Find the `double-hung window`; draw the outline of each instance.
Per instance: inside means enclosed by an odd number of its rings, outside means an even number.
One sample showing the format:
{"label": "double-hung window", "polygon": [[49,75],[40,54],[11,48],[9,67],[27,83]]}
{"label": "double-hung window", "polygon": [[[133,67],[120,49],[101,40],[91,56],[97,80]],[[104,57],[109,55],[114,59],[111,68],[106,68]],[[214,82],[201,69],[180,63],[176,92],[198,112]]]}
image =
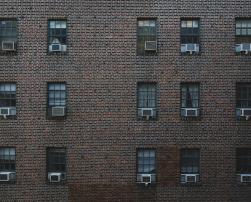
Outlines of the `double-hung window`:
{"label": "double-hung window", "polygon": [[16,152],[15,148],[9,148],[5,147],[7,148],[0,148],[0,181],[14,181],[16,178]]}
{"label": "double-hung window", "polygon": [[0,83],[0,116],[5,117],[3,118],[12,117],[16,115],[16,84],[14,83]]}
{"label": "double-hung window", "polygon": [[137,41],[137,54],[140,55],[151,55],[156,54],[157,50],[157,40],[156,23],[156,19],[138,19]]}
{"label": "double-hung window", "polygon": [[66,178],[66,149],[64,148],[47,148],[47,167],[48,181],[51,182],[60,182],[65,180]]}
{"label": "double-hung window", "polygon": [[5,19],[7,20],[0,20],[0,52],[11,52],[16,50],[17,46],[17,20],[13,20],[9,19],[10,20]]}
{"label": "double-hung window", "polygon": [[241,116],[248,118],[251,116],[251,83],[250,83],[241,82],[236,84],[236,113],[237,117],[243,117]]}
{"label": "double-hung window", "polygon": [[236,25],[235,29],[236,31],[235,35],[236,47],[236,53],[238,53],[249,54],[251,51],[251,18],[247,18],[241,19],[243,18],[237,18],[236,21]]}
{"label": "double-hung window", "polygon": [[65,116],[66,108],[66,84],[64,83],[49,83],[48,86],[48,115],[52,117],[63,117]]}
{"label": "double-hung window", "polygon": [[200,51],[200,44],[199,29],[200,23],[199,19],[181,19],[181,53],[184,54],[198,54]]}
{"label": "double-hung window", "polygon": [[141,118],[148,118],[146,119],[152,118],[156,118],[156,105],[157,107],[156,98],[156,83],[151,83],[139,82],[137,88],[137,99],[138,117]]}
{"label": "double-hung window", "polygon": [[142,182],[142,175],[144,178],[144,175],[149,176],[150,174],[151,182],[156,182],[156,153],[155,149],[138,149],[137,152],[137,182]]}
{"label": "double-hung window", "polygon": [[199,83],[181,83],[181,116],[199,116]]}
{"label": "double-hung window", "polygon": [[245,183],[251,183],[251,148],[238,148],[236,151],[236,171],[238,182]]}
{"label": "double-hung window", "polygon": [[48,49],[50,53],[55,52],[66,52],[67,48],[67,21],[65,20],[49,20],[48,39],[49,43],[48,45]]}
{"label": "double-hung window", "polygon": [[191,182],[192,183],[199,182],[200,166],[200,150],[198,149],[182,149],[181,152],[181,182],[183,183],[187,183]]}

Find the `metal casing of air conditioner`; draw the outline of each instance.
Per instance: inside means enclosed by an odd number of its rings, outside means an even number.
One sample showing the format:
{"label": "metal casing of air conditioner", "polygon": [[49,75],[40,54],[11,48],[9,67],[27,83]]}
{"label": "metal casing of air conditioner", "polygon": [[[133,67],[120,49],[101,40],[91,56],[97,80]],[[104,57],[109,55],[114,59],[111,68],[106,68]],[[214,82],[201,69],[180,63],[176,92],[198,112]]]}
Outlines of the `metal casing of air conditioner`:
{"label": "metal casing of air conditioner", "polygon": [[199,108],[182,108],[181,111],[181,116],[188,117],[198,117],[199,115]]}
{"label": "metal casing of air conditioner", "polygon": [[251,174],[240,174],[240,179],[241,183],[251,183]]}
{"label": "metal casing of air conditioner", "polygon": [[243,53],[247,54],[251,52],[251,43],[243,43],[241,44],[236,44],[236,45],[235,49],[237,53],[245,52]]}
{"label": "metal casing of air conditioner", "polygon": [[7,182],[13,180],[15,180],[16,176],[16,173],[14,172],[0,172],[0,181],[1,181],[5,182],[3,181]]}
{"label": "metal casing of air conditioner", "polygon": [[57,106],[59,107],[52,107],[51,110],[51,116],[54,117],[61,117],[65,116],[65,107],[61,107]]}
{"label": "metal casing of air conditioner", "polygon": [[200,50],[199,45],[200,44],[187,43],[189,44],[181,44],[181,53],[188,53],[192,54],[195,53],[199,53],[199,48]]}
{"label": "metal casing of air conditioner", "polygon": [[52,43],[54,44],[50,44],[49,47],[49,52],[66,52],[67,49],[67,45],[63,45],[59,43]]}
{"label": "metal casing of air conditioner", "polygon": [[59,172],[49,172],[48,174],[48,178],[49,182],[53,182],[57,183],[62,181],[65,180],[65,173]]}
{"label": "metal casing of air conditioner", "polygon": [[157,51],[157,41],[145,41],[145,51]]}
{"label": "metal casing of air conditioner", "polygon": [[199,182],[199,174],[181,174],[181,183],[194,183]]}
{"label": "metal casing of air conditioner", "polygon": [[2,51],[15,51],[15,42],[13,41],[2,41]]}
{"label": "metal casing of air conditioner", "polygon": [[237,108],[236,111],[236,116],[239,117],[245,117],[247,121],[251,116],[251,108]]}

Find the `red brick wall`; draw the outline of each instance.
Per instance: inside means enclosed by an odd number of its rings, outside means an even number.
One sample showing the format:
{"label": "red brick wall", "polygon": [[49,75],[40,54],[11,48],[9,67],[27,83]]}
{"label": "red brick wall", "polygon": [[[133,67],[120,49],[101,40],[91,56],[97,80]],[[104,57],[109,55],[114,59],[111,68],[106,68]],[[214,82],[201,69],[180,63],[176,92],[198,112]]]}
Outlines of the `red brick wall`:
{"label": "red brick wall", "polygon": [[[19,201],[115,201],[172,201],[222,201],[245,202],[250,201],[251,193],[250,187],[237,185],[235,173],[235,147],[251,147],[250,135],[251,127],[250,121],[238,121],[235,117],[235,83],[241,81],[251,82],[251,56],[237,56],[234,52],[235,17],[251,16],[251,6],[249,0],[198,1],[169,1],[163,0],[127,1],[91,1],[75,0],[5,1],[1,0],[0,5],[2,18],[18,17],[18,51],[16,55],[0,55],[0,82],[8,81],[17,82],[17,120],[0,120],[0,146],[16,146],[16,162],[17,182],[13,184],[0,184],[0,201],[8,202]],[[197,186],[183,186],[179,184],[179,149],[187,146],[201,148],[201,184]],[[154,121],[141,121],[137,119],[136,98],[136,82],[151,81],[157,82],[158,90],[158,119]],[[145,57],[136,55],[137,17],[157,17],[158,31],[158,55]],[[198,56],[180,56],[180,17],[199,17],[201,24],[201,41],[202,53]],[[136,148],[157,148],[157,184],[149,187],[143,187],[136,184]],[[51,185],[46,182],[46,147],[67,147],[67,183],[60,185]],[[200,119],[186,120],[180,118],[180,82],[200,82],[201,104],[202,115]],[[46,119],[47,82],[67,82],[67,120],[50,120]],[[68,26],[68,53],[64,55],[47,55],[47,20],[53,18],[67,18]]]}

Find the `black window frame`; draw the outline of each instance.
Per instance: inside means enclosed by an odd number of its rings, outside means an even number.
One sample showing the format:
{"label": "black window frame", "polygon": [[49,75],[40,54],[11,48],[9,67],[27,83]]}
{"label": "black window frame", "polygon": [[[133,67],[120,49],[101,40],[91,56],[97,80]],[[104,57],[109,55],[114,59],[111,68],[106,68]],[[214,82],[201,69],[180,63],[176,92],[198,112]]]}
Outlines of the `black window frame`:
{"label": "black window frame", "polygon": [[[157,168],[156,155],[156,149],[154,148],[137,148],[136,153],[137,151],[137,157],[136,155],[137,159],[136,158],[137,165],[136,163],[137,174],[152,174],[156,175]],[[154,164],[148,163],[149,164],[144,164],[145,159],[144,159],[142,164],[139,164],[139,154],[140,150],[142,152],[147,152],[148,150],[149,154],[149,155],[148,159],[149,158],[148,160],[145,160],[150,162],[150,160],[153,160],[153,159],[149,159],[152,158],[150,156],[150,152],[154,152],[154,158]],[[139,170],[139,165],[143,165],[143,169],[144,171],[144,166],[146,166],[146,165],[150,167],[152,164],[154,167],[154,171],[148,172],[143,172],[145,171],[141,172]],[[145,158],[144,155],[143,153],[143,158]]]}
{"label": "black window frame", "polygon": [[[180,106],[181,110],[183,108],[192,108],[196,109],[198,108],[199,110],[200,106],[200,82],[181,82],[180,85]],[[199,99],[195,99],[193,100],[197,100],[198,104],[197,107],[189,106],[188,107],[186,103],[186,106],[183,107],[183,87],[189,88],[191,86],[197,86],[198,98]],[[187,104],[187,99],[188,95],[186,90],[186,98],[185,100]],[[192,97],[191,99],[191,103],[193,101]]]}
{"label": "black window frame", "polygon": [[[46,29],[48,29],[47,36],[47,53],[50,54],[66,54],[68,50],[68,22],[66,18],[55,18],[57,19],[49,18],[47,24],[48,28]],[[56,28],[50,28],[50,22],[52,22],[53,21],[58,22],[62,21],[61,22],[65,21],[66,26],[65,30],[65,34],[51,34],[52,30],[50,29],[58,29]],[[61,51],[57,52],[57,51],[54,52],[49,50],[51,44],[53,44],[53,40],[50,39],[53,38],[58,38],[58,36],[61,40],[59,40],[59,41],[61,45],[65,45],[66,47],[66,51]],[[65,37],[65,44],[62,40],[62,38]]]}
{"label": "black window frame", "polygon": [[[18,22],[17,18],[0,18],[0,24],[5,21],[10,21],[15,22],[15,26],[13,26],[5,28],[6,29],[15,29],[15,34],[12,35],[14,36],[6,35],[2,35],[1,32],[2,32],[1,30],[1,24],[0,26],[0,54],[3,55],[9,55],[13,54],[12,55],[17,53],[18,39],[19,34],[18,33]],[[5,40],[8,41],[14,41],[14,49],[15,50],[11,51],[2,50],[2,42],[4,38],[12,38],[10,39]]]}
{"label": "black window frame", "polygon": [[[65,111],[67,107],[67,86],[66,82],[48,82],[47,85],[47,116],[50,118],[52,118],[52,113],[51,115],[52,111],[52,107],[65,107]],[[51,106],[50,101],[50,92],[54,92],[54,102],[57,102],[55,101],[56,99],[56,95],[55,97],[56,91],[60,91],[60,100],[61,100],[61,95],[64,91],[65,97],[66,98],[62,98],[62,100],[64,100],[65,101],[60,101],[60,102],[64,102],[64,104],[52,104]],[[64,85],[65,90],[55,90],[55,85]],[[53,117],[53,118],[60,119],[64,119],[66,116],[67,115],[60,117]],[[54,90],[50,90],[50,85],[54,85]]]}
{"label": "black window frame", "polygon": [[[250,28],[247,24],[247,27],[242,28],[242,25],[244,21],[250,21],[251,24],[251,21],[251,17],[244,18],[242,17],[238,17],[236,18],[235,19],[235,44],[250,43],[251,43],[251,26],[250,24]],[[242,35],[242,30],[243,30],[246,29],[246,33],[247,33],[246,35]],[[237,27],[238,22],[241,22],[241,27]],[[237,34],[237,30],[239,29],[241,34]],[[249,32],[250,29],[250,34]]]}
{"label": "black window frame", "polygon": [[[180,171],[181,175],[184,174],[199,174],[200,176],[201,153],[200,148],[182,148],[180,151]],[[192,158],[190,157],[189,159],[188,157],[184,158],[184,153],[188,153],[186,152],[198,152],[198,154],[197,158],[194,158],[194,160],[191,160]],[[189,167],[187,166],[192,167],[192,171],[191,172],[187,171],[185,172],[183,171],[183,167]],[[194,172],[194,169],[197,168],[198,172]],[[188,162],[186,162],[187,160]],[[190,162],[191,161],[191,164]]]}
{"label": "black window frame", "polygon": [[[157,109],[157,82],[138,82],[137,85],[137,109],[146,108],[152,108]],[[147,99],[143,99],[147,101],[147,105],[145,106],[140,106],[140,100],[142,100],[139,94],[141,94],[139,93],[143,91],[141,90],[140,89],[141,86],[147,86],[147,95]],[[149,86],[153,86],[155,90],[154,93],[154,98],[148,99],[148,95],[152,92],[154,91],[148,91],[148,89],[151,87]],[[155,105],[153,106],[154,105],[149,105],[149,103],[150,101],[154,101]]]}
{"label": "black window frame", "polygon": [[[9,156],[8,163],[4,163],[1,161],[4,161],[0,158],[0,172],[16,172],[16,147],[10,147],[6,146],[4,147],[0,147],[0,155],[1,157],[1,152],[2,154],[1,150],[9,149],[9,155],[6,156]],[[11,155],[10,154],[10,150],[13,149],[14,149],[15,153],[15,155]],[[11,156],[12,157],[14,156],[14,160],[11,160]],[[14,161],[14,163],[12,162],[11,164],[11,161]],[[5,168],[8,167],[8,169]],[[4,154],[3,156],[5,156]]]}
{"label": "black window frame", "polygon": [[[239,174],[251,174],[251,148],[237,148],[236,151],[236,173]],[[242,156],[242,157],[239,156],[243,155]]]}
{"label": "black window frame", "polygon": [[[237,82],[236,85],[236,108],[251,108],[251,82]],[[241,89],[244,89],[242,88],[247,88],[247,92],[246,93],[247,99],[242,99],[242,94],[243,94]],[[246,106],[245,104],[244,106],[243,102],[247,102]]]}
{"label": "black window frame", "polygon": [[[67,152],[65,147],[47,147],[46,150],[46,170],[47,174],[51,172],[56,172],[65,173],[66,175],[67,171]],[[55,158],[54,156],[64,158],[63,163],[61,162],[62,163],[55,162],[57,163],[51,163],[52,159],[51,160],[52,156]],[[56,167],[56,166],[61,167],[61,169]],[[51,167],[55,167],[55,168],[51,168]],[[62,168],[63,166],[65,168]]]}
{"label": "black window frame", "polygon": [[[158,35],[157,33],[158,25],[157,21],[158,23],[157,17],[139,17],[141,18],[137,18],[137,46],[136,50],[137,56],[150,56],[157,55],[157,53],[158,45],[156,51],[146,51],[145,49],[145,44],[141,49],[139,45],[140,43],[141,37],[145,39],[142,39],[143,42],[144,40],[144,45],[146,41],[156,41],[157,45],[158,43]],[[140,28],[139,23],[141,21],[154,21],[155,25],[155,28],[154,35],[141,36],[140,32]]]}
{"label": "black window frame", "polygon": [[[183,17],[181,18],[180,19],[180,46],[182,46],[182,44],[199,44],[199,51],[198,53],[194,52],[191,54],[200,54],[201,52],[201,42],[200,37],[201,23],[200,18],[196,17]],[[192,27],[194,21],[197,21],[198,25],[198,27],[197,28],[189,27],[182,27],[183,20],[184,21],[186,21],[186,25],[188,21],[192,21]],[[185,55],[190,54],[189,52],[181,52],[181,55]]]}
{"label": "black window frame", "polygon": [[[5,117],[4,116],[4,120],[6,117],[7,119],[9,118],[11,119],[16,117],[17,101],[17,83],[15,82],[0,82],[0,108],[11,108],[11,114]],[[3,85],[5,89],[8,84],[10,89],[11,89],[14,84],[15,87],[15,91],[9,90],[11,91],[2,91],[1,89],[2,84]],[[2,102],[7,102],[10,104],[2,104]],[[1,93],[4,92],[6,93]],[[0,118],[2,118],[1,116]],[[15,93],[12,93],[13,92]]]}

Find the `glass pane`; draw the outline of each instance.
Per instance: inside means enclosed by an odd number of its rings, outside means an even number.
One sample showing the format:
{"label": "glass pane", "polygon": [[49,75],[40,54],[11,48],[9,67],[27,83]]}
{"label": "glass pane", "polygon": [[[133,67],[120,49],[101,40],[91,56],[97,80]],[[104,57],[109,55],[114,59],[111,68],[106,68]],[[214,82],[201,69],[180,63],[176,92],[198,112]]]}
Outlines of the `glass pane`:
{"label": "glass pane", "polygon": [[241,28],[241,23],[242,22],[238,21],[236,23],[236,28]]}
{"label": "glass pane", "polygon": [[247,29],[242,29],[241,31],[242,35],[247,35]]}
{"label": "glass pane", "polygon": [[242,21],[242,28],[247,28],[247,21]]}
{"label": "glass pane", "polygon": [[181,21],[181,26],[182,28],[186,28],[187,24],[187,22],[185,21]]}
{"label": "glass pane", "polygon": [[251,21],[248,21],[247,23],[247,27],[250,28],[251,28]]}
{"label": "glass pane", "polygon": [[138,21],[138,26],[144,26],[144,22],[142,21]]}
{"label": "glass pane", "polygon": [[236,35],[241,35],[241,29],[236,29]]}
{"label": "glass pane", "polygon": [[66,21],[61,21],[61,28],[64,28],[65,30],[66,26]]}
{"label": "glass pane", "polygon": [[198,21],[193,21],[193,28],[198,28]]}
{"label": "glass pane", "polygon": [[149,21],[149,26],[151,27],[155,27],[155,21]]}
{"label": "glass pane", "polygon": [[50,28],[55,28],[55,21],[50,21]]}
{"label": "glass pane", "polygon": [[188,28],[192,28],[193,26],[193,21],[187,21],[187,26]]}
{"label": "glass pane", "polygon": [[155,157],[155,152],[156,151],[152,150],[150,152],[150,157]]}
{"label": "glass pane", "polygon": [[248,35],[251,35],[251,29],[248,29]]}

